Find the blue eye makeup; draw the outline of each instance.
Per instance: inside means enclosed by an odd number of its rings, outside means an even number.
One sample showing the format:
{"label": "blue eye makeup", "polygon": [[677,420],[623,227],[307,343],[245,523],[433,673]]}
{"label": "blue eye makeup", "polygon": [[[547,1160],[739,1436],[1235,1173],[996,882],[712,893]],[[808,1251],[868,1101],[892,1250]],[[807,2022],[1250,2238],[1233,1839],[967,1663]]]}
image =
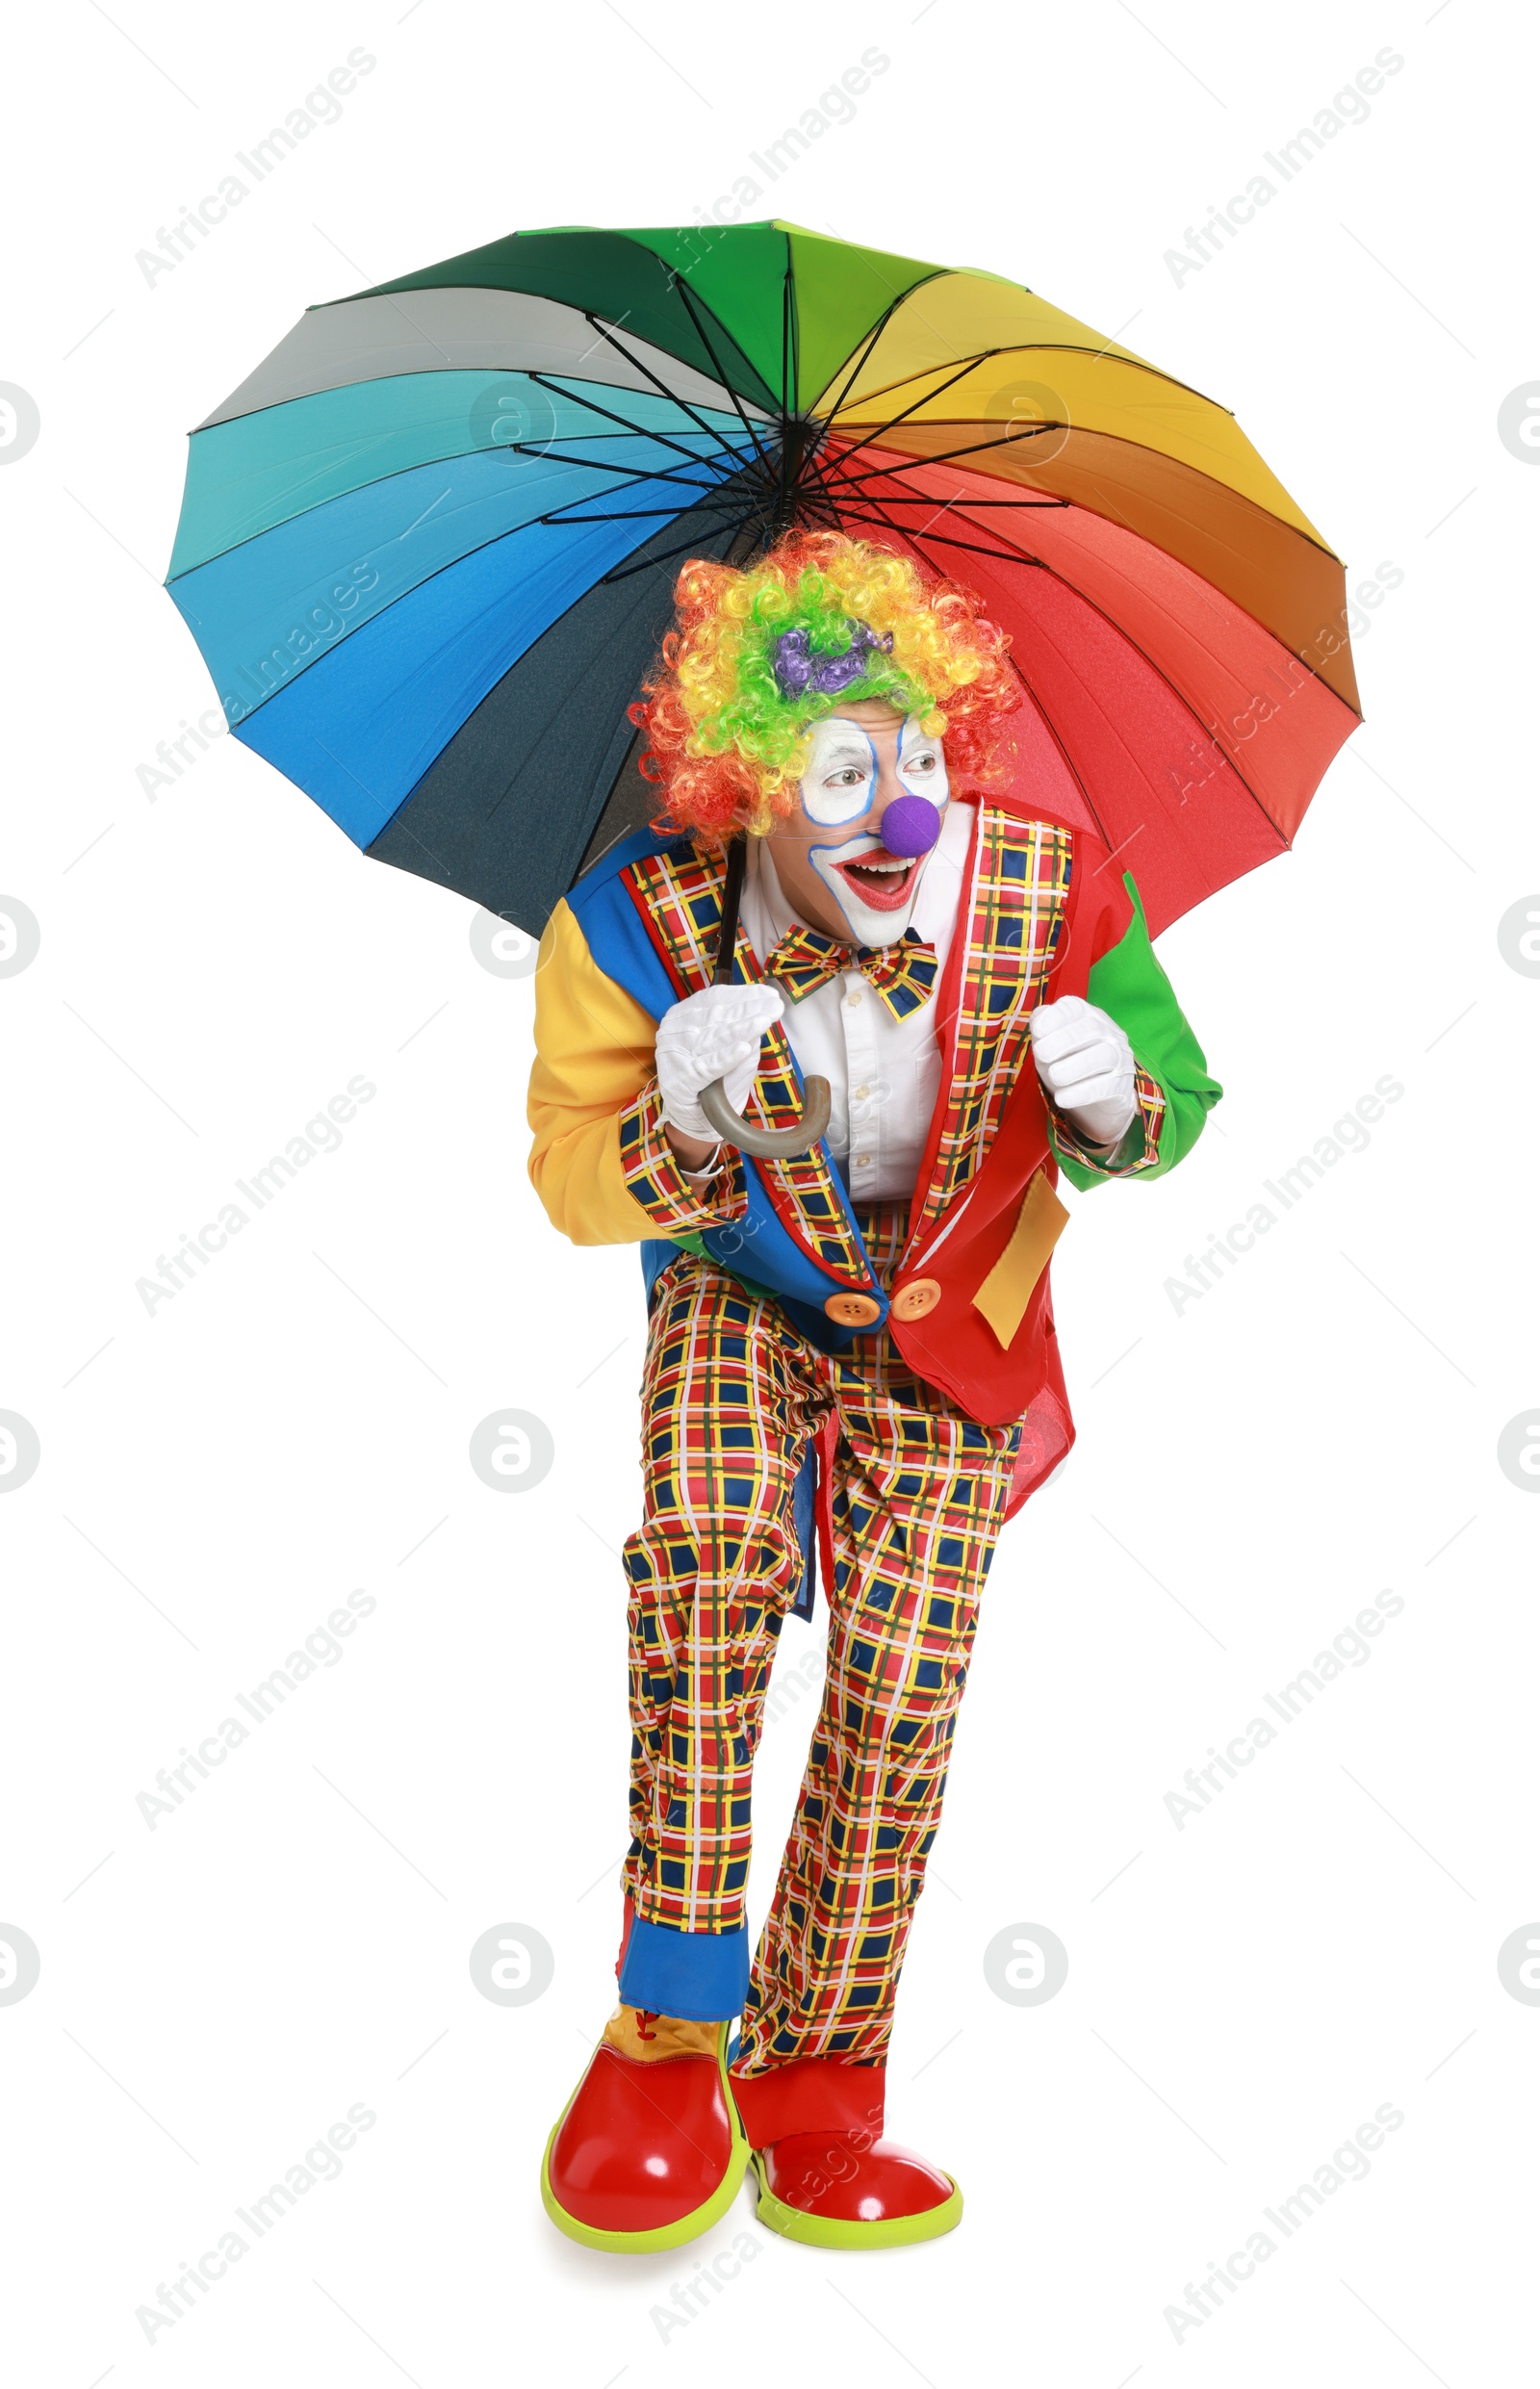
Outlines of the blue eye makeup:
{"label": "blue eye makeup", "polygon": [[900,732],[897,776],[908,793],[923,796],[939,809],[948,802],[949,786],[941,739],[918,732],[911,716]]}
{"label": "blue eye makeup", "polygon": [[877,758],[871,740],[848,725],[820,725],[814,735],[808,766],[800,784],[803,806],[809,819],[821,826],[835,826],[859,818],[869,809],[877,776]]}
{"label": "blue eye makeup", "polygon": [[[817,726],[800,788],[803,807],[808,818],[821,827],[835,827],[861,817],[871,807],[878,777],[878,760],[874,741],[856,725],[832,720]],[[900,730],[896,775],[908,794],[926,796],[938,809],[948,802],[949,789],[941,740],[919,732],[913,716]]]}

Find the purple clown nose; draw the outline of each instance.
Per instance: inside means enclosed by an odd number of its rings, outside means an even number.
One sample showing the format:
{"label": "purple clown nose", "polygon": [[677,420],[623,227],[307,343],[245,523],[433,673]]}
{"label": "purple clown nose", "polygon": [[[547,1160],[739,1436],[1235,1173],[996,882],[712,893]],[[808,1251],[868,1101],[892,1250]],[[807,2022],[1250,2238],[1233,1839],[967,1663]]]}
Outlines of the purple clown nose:
{"label": "purple clown nose", "polygon": [[881,816],[879,833],[887,851],[898,857],[916,858],[928,853],[936,843],[940,833],[941,817],[937,807],[924,797],[903,795],[889,803]]}

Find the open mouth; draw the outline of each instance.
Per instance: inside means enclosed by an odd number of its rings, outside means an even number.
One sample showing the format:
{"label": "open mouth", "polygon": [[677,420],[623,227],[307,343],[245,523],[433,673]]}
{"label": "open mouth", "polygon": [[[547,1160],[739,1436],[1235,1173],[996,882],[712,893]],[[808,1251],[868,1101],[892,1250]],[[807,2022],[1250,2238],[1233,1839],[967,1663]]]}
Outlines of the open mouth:
{"label": "open mouth", "polygon": [[863,904],[878,912],[901,910],[910,900],[919,866],[917,859],[899,859],[879,847],[854,861],[834,865],[845,883]]}

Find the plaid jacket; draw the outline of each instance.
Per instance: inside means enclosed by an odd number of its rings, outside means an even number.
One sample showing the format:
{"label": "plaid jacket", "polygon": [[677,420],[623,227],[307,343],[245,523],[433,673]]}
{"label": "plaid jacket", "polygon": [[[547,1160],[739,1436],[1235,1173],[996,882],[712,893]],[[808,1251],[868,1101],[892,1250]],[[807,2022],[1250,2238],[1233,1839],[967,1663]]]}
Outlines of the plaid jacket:
{"label": "plaid jacket", "polygon": [[[531,1176],[553,1222],[578,1243],[641,1242],[654,1267],[681,1246],[709,1254],[753,1288],[774,1294],[803,1330],[829,1350],[886,1328],[909,1365],[979,1422],[1024,1421],[1021,1496],[1058,1462],[1072,1435],[1053,1323],[1047,1259],[1067,1217],[1055,1192],[1061,1169],[1078,1187],[1168,1170],[1192,1145],[1219,1092],[1151,948],[1134,882],[1095,839],[998,801],[977,806],[959,926],[936,998],[944,1071],[910,1216],[909,1240],[886,1289],[871,1262],[827,1144],[790,1162],[754,1162],[740,1155],[702,1193],[684,1181],[666,1140],[652,1060],[655,1024],[670,1005],[712,978],[724,861],[644,831],[616,848],[557,908],[543,940],[536,988],[536,1059],[530,1082]],[[1045,1101],[1030,1050],[1028,1020],[1037,1004],[1083,994],[1121,1023],[1136,1056],[1139,1117],[1115,1157],[1098,1156]],[[768,1034],[748,1112],[766,1125],[786,1125],[800,1107],[800,1075],[783,1026]],[[758,975],[752,954],[740,940],[739,971]]]}

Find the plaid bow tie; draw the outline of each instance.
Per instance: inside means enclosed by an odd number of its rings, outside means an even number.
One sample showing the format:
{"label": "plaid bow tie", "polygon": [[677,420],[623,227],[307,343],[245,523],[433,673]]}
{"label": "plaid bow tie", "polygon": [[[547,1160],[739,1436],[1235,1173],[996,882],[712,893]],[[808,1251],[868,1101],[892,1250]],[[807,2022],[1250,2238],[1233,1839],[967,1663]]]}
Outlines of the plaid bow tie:
{"label": "plaid bow tie", "polygon": [[791,1002],[798,1004],[852,966],[869,981],[895,1020],[902,1020],[920,1009],[931,997],[939,966],[935,947],[910,927],[899,941],[886,946],[852,948],[800,925],[794,925],[769,957],[765,972],[783,987]]}

